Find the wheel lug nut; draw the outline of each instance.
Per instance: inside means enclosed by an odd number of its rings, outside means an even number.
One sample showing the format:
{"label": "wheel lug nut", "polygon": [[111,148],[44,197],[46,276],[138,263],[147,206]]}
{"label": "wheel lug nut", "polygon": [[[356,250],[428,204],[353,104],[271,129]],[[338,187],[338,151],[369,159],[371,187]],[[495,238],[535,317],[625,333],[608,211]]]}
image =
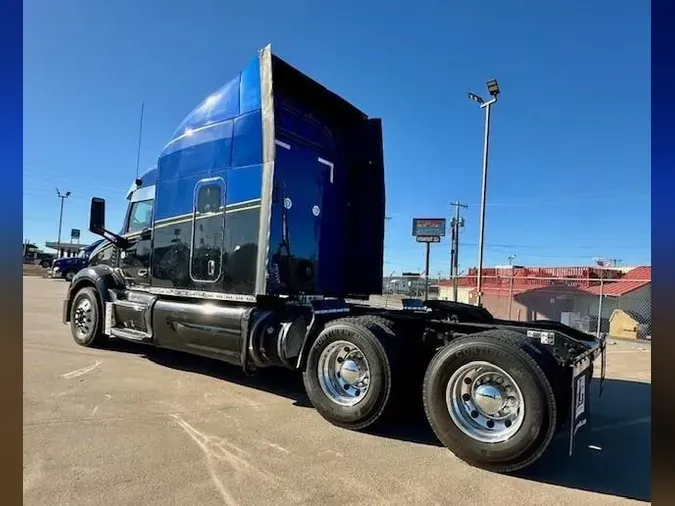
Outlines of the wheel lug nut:
{"label": "wheel lug nut", "polygon": [[469,394],[466,393],[462,395],[462,397],[463,401],[468,402],[470,399],[471,398]]}
{"label": "wheel lug nut", "polygon": [[477,418],[479,415],[479,413],[475,410],[474,409],[471,413],[471,415],[473,418]]}
{"label": "wheel lug nut", "polygon": [[511,421],[510,420],[506,420],[505,423],[505,425],[508,429],[511,425]]}
{"label": "wheel lug nut", "polygon": [[495,424],[494,425],[494,421],[490,420],[488,420],[487,423],[488,428],[493,428]]}
{"label": "wheel lug nut", "polygon": [[469,384],[471,384],[472,380],[471,378],[467,377],[465,378],[464,379],[464,383],[468,385]]}

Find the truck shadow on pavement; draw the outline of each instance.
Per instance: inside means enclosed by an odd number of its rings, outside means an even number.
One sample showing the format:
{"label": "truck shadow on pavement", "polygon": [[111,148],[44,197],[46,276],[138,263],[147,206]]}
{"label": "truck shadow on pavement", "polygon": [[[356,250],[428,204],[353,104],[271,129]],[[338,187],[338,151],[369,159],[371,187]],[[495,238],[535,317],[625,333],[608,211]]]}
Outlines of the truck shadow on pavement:
{"label": "truck shadow on pavement", "polygon": [[[644,501],[651,501],[651,384],[622,380],[606,379],[602,397],[598,397],[598,383],[595,379],[591,392],[591,426],[576,437],[573,456],[568,458],[569,440],[565,433],[556,437],[546,452],[534,466],[513,475],[518,478],[570,488]],[[301,374],[281,369],[260,370],[255,376],[247,376],[238,368],[215,360],[123,342],[116,342],[109,347],[117,351],[141,355],[156,364],[173,369],[196,373],[288,398],[298,407],[312,407],[304,391]],[[395,423],[368,431],[374,436],[433,446],[442,447],[426,421],[421,404],[421,393],[417,396],[411,391],[410,398],[415,400],[412,406],[406,406],[405,415]]]}
{"label": "truck shadow on pavement", "polygon": [[568,457],[569,440],[566,435],[559,436],[553,441],[548,450],[534,466],[517,474],[520,478],[642,501],[651,501],[651,384],[626,380],[606,379],[603,395],[598,399],[598,380],[593,381],[592,390],[590,427],[576,436],[572,457]]}

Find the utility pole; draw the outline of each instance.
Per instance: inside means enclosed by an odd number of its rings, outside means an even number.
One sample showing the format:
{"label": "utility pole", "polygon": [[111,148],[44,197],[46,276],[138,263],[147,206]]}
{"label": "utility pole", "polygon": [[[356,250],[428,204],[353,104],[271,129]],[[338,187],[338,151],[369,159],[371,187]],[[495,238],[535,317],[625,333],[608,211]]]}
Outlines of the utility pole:
{"label": "utility pole", "polygon": [[427,242],[426,244],[425,261],[425,273],[424,296],[424,300],[428,300],[429,290],[429,280],[430,258],[430,247],[431,243]]}
{"label": "utility pole", "polygon": [[512,308],[513,295],[514,281],[513,261],[514,261],[517,255],[513,254],[508,257],[510,269],[510,281],[509,290],[508,313],[508,319],[511,320]]}
{"label": "utility pole", "polygon": [[604,289],[605,273],[605,269],[612,263],[615,267],[620,260],[618,259],[606,258],[596,257],[594,260],[600,271],[600,292],[598,306],[598,315],[596,331],[596,337],[600,339],[603,307]]}
{"label": "utility pole", "polygon": [[459,229],[464,226],[464,219],[460,217],[460,208],[468,208],[468,206],[457,201],[451,204],[455,209],[455,217],[452,218],[451,223],[451,259],[450,274],[453,279],[453,299],[456,303],[458,296],[458,275],[459,241]]}
{"label": "utility pole", "polygon": [[62,223],[64,204],[65,201],[71,194],[70,190],[63,193],[56,187],[57,196],[61,200],[60,205],[59,225],[58,229],[57,250],[57,258],[59,258],[60,254],[61,241]]}

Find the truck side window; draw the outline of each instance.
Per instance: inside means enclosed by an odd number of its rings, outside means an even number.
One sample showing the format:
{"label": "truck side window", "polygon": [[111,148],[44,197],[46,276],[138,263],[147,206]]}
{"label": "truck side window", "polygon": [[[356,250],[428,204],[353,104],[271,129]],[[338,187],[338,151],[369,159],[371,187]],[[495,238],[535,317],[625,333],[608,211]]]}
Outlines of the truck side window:
{"label": "truck side window", "polygon": [[221,276],[223,257],[223,250],[225,218],[223,203],[223,193],[224,185],[222,180],[209,180],[198,183],[196,190],[193,223],[194,230],[192,247],[191,276],[195,281],[216,282]]}
{"label": "truck side window", "polygon": [[112,266],[114,262],[115,258],[116,248],[112,246],[108,246],[101,250],[94,256],[90,257],[89,264],[90,266],[101,265],[108,265]]}
{"label": "truck side window", "polygon": [[153,200],[146,200],[144,201],[139,201],[131,203],[131,208],[129,216],[129,221],[126,233],[137,232],[151,227],[152,221]]}

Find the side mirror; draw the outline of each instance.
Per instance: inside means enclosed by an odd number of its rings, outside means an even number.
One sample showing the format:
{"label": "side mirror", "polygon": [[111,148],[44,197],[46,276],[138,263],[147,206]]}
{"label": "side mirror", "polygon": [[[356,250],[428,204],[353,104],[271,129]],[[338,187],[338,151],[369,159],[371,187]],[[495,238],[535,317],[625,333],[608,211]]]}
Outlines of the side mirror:
{"label": "side mirror", "polygon": [[105,229],[105,199],[95,197],[91,199],[89,231],[100,236]]}

